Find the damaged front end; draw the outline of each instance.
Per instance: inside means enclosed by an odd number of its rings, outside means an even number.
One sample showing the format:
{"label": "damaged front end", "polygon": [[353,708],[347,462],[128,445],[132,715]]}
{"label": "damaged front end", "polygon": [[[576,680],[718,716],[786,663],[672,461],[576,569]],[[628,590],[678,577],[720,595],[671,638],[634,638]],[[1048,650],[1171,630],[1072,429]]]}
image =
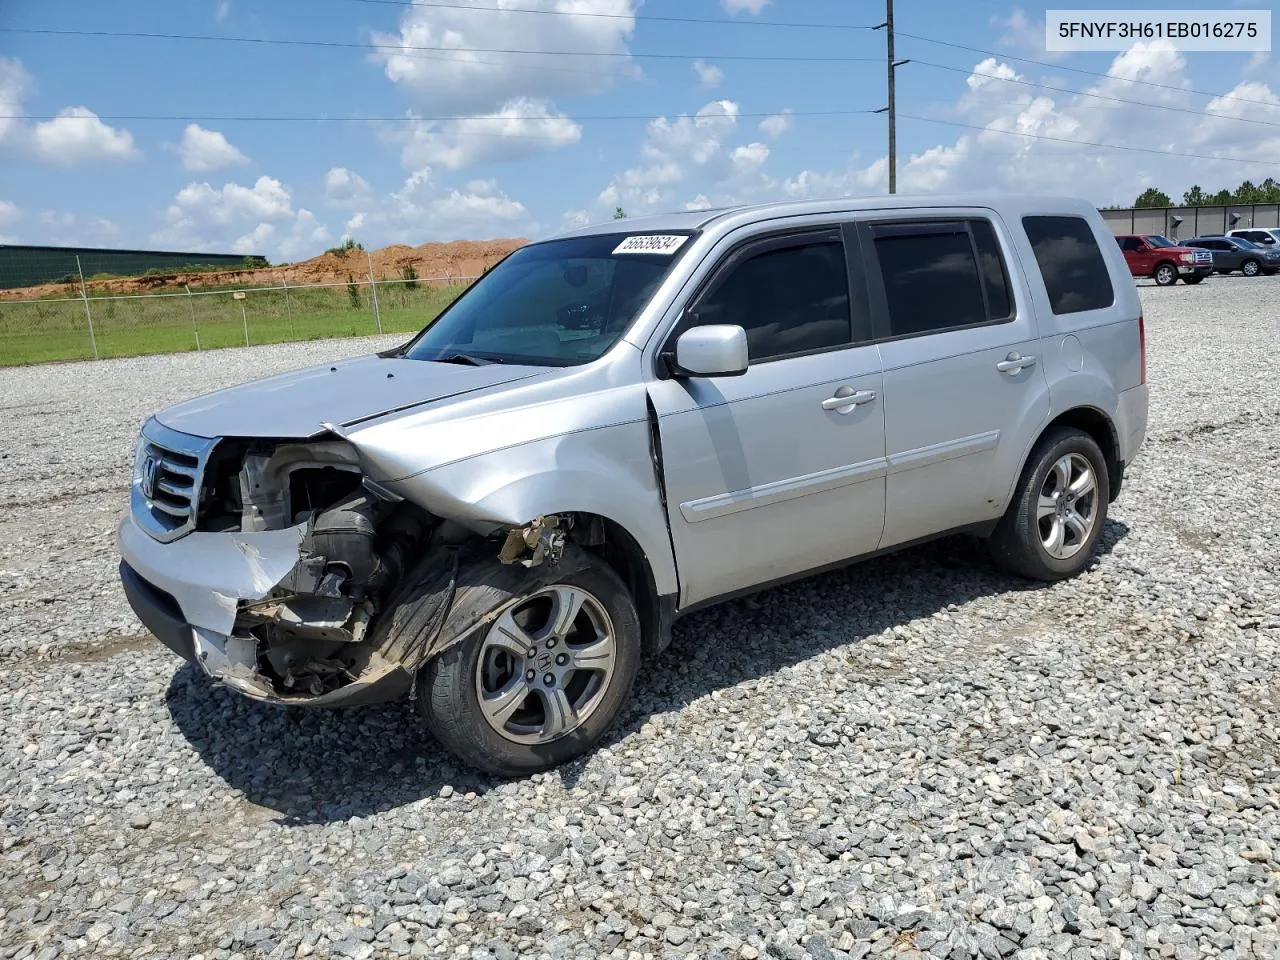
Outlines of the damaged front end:
{"label": "damaged front end", "polygon": [[[571,519],[541,516],[522,528],[500,531],[483,547],[474,534],[366,480],[355,448],[342,438],[304,442],[226,439],[183,447],[183,436],[163,433],[160,440],[140,443],[132,515],[121,523],[122,574],[129,599],[141,619],[169,646],[198,663],[211,678],[257,700],[316,706],[353,705],[392,699],[408,691],[418,668],[454,637],[439,635],[457,577],[460,551],[477,548],[518,570],[559,561]],[[408,584],[435,583],[442,610],[431,635],[406,641],[403,629],[377,629],[395,619],[390,614]],[[171,521],[181,509],[188,529],[175,538]]]}

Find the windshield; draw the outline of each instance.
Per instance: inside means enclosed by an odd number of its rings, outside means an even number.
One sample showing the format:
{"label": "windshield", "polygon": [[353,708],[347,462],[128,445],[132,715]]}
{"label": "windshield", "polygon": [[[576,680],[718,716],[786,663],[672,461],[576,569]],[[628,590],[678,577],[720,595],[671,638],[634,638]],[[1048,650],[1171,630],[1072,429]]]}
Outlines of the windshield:
{"label": "windshield", "polygon": [[1151,235],[1146,238],[1152,247],[1166,247],[1177,246],[1174,242],[1161,235]]}
{"label": "windshield", "polygon": [[628,241],[628,234],[620,233],[536,243],[517,250],[474,284],[408,347],[405,356],[417,360],[514,363],[555,366],[575,365],[598,359],[621,338],[688,244],[688,234],[641,237]]}

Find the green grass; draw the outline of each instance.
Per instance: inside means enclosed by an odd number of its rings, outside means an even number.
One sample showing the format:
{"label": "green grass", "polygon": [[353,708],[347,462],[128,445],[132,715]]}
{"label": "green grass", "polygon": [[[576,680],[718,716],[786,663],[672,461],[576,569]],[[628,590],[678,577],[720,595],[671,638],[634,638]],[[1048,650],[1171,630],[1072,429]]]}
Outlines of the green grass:
{"label": "green grass", "polygon": [[[99,357],[115,357],[193,351],[213,349],[245,345],[245,326],[250,345],[373,335],[378,333],[367,286],[359,289],[358,303],[353,302],[345,286],[321,289],[309,288],[282,290],[248,290],[245,300],[234,300],[229,291],[212,295],[90,300]],[[81,301],[32,300],[28,301],[0,301],[0,366],[93,358],[84,305]],[[426,326],[466,287],[458,285],[445,287],[422,284],[411,290],[403,284],[380,285],[377,293],[383,333],[414,333]]]}

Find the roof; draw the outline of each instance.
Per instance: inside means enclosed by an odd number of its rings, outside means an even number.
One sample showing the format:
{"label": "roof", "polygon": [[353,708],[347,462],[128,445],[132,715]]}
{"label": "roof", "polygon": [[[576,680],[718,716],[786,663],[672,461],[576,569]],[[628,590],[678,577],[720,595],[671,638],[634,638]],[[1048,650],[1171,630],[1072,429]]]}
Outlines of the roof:
{"label": "roof", "polygon": [[1094,205],[1074,197],[1011,194],[915,195],[896,194],[787,201],[739,205],[692,211],[661,213],[640,217],[606,221],[563,232],[550,239],[556,239],[614,233],[694,232],[728,219],[751,221],[810,214],[835,213],[911,208],[980,207],[994,208],[1009,205],[1025,208],[1044,207],[1061,207],[1065,210],[1096,209]]}

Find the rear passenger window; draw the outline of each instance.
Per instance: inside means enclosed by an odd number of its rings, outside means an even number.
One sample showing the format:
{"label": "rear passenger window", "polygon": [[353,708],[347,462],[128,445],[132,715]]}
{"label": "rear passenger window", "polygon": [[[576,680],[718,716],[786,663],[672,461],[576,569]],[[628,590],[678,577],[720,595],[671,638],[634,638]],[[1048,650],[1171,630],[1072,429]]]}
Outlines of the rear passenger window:
{"label": "rear passenger window", "polygon": [[763,252],[739,262],[715,284],[709,295],[695,306],[697,324],[734,324],[743,327],[747,335],[749,360],[753,363],[785,356],[847,345],[853,342],[847,272],[843,242],[818,240]]}
{"label": "rear passenger window", "polygon": [[874,246],[884,287],[890,338],[918,335],[1008,319],[1013,311],[1007,273],[991,224],[984,220],[918,224],[885,224],[873,228]]}
{"label": "rear passenger window", "polygon": [[1114,304],[1115,297],[1107,267],[1088,222],[1082,218],[1071,216],[1029,216],[1023,218],[1023,224],[1031,244],[1044,281],[1053,313],[1059,315],[1104,308]]}

